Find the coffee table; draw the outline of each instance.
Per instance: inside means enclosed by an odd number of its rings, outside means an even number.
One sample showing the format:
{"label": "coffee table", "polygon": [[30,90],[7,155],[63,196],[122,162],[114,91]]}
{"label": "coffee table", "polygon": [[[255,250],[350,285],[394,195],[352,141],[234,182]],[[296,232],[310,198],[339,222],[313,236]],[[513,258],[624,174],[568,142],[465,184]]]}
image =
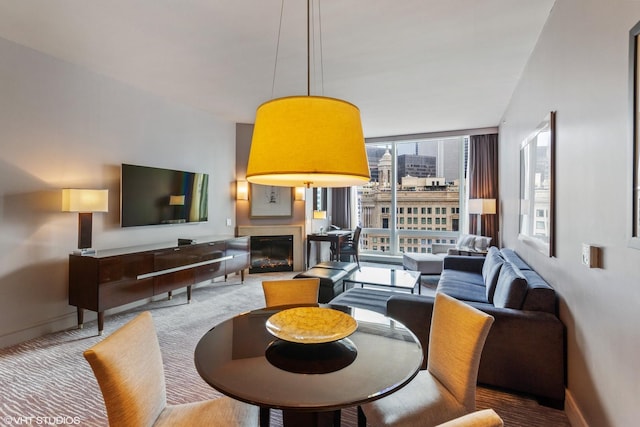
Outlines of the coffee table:
{"label": "coffee table", "polygon": [[363,287],[366,285],[379,286],[403,290],[409,290],[413,294],[417,284],[418,294],[421,294],[420,283],[420,272],[416,271],[400,270],[376,267],[361,267],[361,269],[355,271],[349,276],[343,280],[343,291],[346,290],[346,283],[359,284]]}

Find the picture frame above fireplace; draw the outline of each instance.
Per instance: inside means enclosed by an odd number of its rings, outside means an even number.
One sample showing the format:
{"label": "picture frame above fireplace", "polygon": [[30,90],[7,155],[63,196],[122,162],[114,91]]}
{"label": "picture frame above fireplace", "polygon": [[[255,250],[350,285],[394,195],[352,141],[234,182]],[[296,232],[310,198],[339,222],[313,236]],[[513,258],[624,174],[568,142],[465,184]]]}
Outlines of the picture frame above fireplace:
{"label": "picture frame above fireplace", "polygon": [[266,186],[257,184],[250,184],[250,218],[278,218],[291,217],[293,212],[293,187]]}

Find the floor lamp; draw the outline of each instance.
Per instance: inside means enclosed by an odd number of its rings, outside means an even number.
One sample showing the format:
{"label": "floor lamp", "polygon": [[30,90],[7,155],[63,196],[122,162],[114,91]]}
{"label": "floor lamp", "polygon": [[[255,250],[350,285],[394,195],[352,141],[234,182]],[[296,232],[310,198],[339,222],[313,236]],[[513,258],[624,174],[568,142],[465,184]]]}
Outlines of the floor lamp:
{"label": "floor lamp", "polygon": [[477,214],[477,229],[476,231],[477,235],[482,235],[482,215],[489,214],[496,214],[496,199],[470,199],[468,206],[470,214]]}

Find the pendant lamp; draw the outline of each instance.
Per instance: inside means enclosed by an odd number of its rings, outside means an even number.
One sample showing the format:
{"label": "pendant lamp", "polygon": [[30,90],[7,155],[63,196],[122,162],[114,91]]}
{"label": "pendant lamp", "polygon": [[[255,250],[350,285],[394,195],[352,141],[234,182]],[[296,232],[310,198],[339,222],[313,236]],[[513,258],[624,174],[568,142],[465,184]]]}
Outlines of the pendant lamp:
{"label": "pendant lamp", "polygon": [[359,110],[356,106],[343,100],[327,97],[310,95],[309,71],[310,63],[309,0],[307,6],[307,96],[293,96],[274,99],[259,106],[257,110],[246,175],[247,181],[258,184],[293,187],[297,186],[314,187],[344,187],[364,184],[370,180],[370,176]]}

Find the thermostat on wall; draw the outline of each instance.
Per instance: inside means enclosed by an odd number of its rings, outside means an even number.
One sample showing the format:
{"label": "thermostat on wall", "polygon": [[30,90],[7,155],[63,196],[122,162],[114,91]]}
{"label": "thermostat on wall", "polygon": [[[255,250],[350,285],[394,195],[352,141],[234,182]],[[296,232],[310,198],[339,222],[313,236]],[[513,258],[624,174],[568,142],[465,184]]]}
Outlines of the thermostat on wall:
{"label": "thermostat on wall", "polygon": [[590,268],[600,268],[600,248],[596,246],[589,244],[582,244],[582,264],[587,266]]}

